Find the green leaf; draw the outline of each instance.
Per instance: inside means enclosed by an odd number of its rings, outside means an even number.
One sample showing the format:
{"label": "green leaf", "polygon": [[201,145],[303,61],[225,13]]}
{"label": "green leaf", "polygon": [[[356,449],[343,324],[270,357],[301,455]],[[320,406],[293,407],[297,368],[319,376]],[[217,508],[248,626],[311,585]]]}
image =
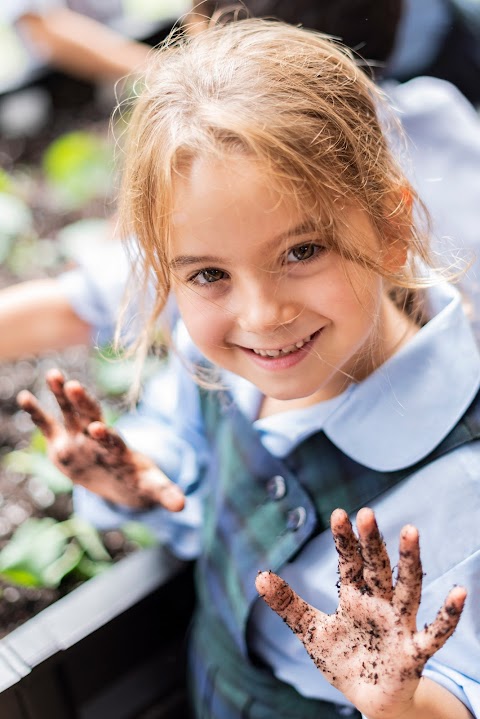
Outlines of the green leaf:
{"label": "green leaf", "polygon": [[55,190],[58,200],[67,208],[72,208],[80,207],[95,197],[108,193],[112,184],[113,153],[110,146],[103,138],[88,132],[77,131],[63,135],[50,144],[43,156],[43,166],[47,179]]}
{"label": "green leaf", "polygon": [[90,524],[78,516],[73,516],[61,523],[62,529],[67,537],[75,537],[79,544],[92,560],[110,562],[111,558],[108,552],[104,546],[97,530]]}
{"label": "green leaf", "polygon": [[0,167],[0,193],[10,193],[13,189],[13,183],[12,179],[8,173]]}
{"label": "green leaf", "polygon": [[47,451],[47,441],[45,437],[41,431],[37,428],[35,428],[32,433],[30,437],[29,450],[46,455]]}
{"label": "green leaf", "polygon": [[8,469],[15,472],[38,478],[55,494],[67,493],[72,491],[72,482],[67,476],[60,472],[46,456],[39,452],[27,449],[13,451],[6,455],[3,461],[4,466]]}
{"label": "green leaf", "polygon": [[141,522],[131,521],[122,525],[120,529],[126,539],[136,544],[141,548],[145,548],[156,545],[158,541],[155,535],[151,529]]}
{"label": "green leaf", "polygon": [[[93,362],[93,368],[95,381],[100,390],[107,395],[117,396],[128,392],[135,381],[138,369],[134,358],[112,359],[103,350],[95,356]],[[145,379],[151,376],[158,369],[159,363],[159,359],[152,357],[147,357],[142,368],[142,378]]]}
{"label": "green leaf", "polygon": [[25,570],[20,569],[10,568],[0,573],[4,580],[8,581],[12,584],[16,584],[24,587],[35,588],[43,585],[38,580],[37,576]]}
{"label": "green leaf", "polygon": [[103,545],[97,530],[83,520],[74,516],[63,522],[58,522],[52,518],[29,519],[18,528],[10,540],[0,552],[0,575],[7,581],[29,587],[58,587],[64,577],[75,570],[87,578],[99,573],[112,564],[112,559]]}
{"label": "green leaf", "polygon": [[0,552],[0,574],[7,580],[27,586],[43,586],[52,587],[59,585],[58,572],[53,576],[48,574],[48,568],[53,565],[64,555],[67,544],[67,540],[58,523],[53,519],[48,517],[41,519],[32,518],[25,521],[16,531],[9,542]]}
{"label": "green leaf", "polygon": [[94,577],[102,573],[113,565],[111,562],[104,562],[94,561],[90,559],[84,555],[81,559],[76,568],[76,571],[83,577],[87,579]]}
{"label": "green leaf", "polygon": [[66,545],[65,550],[61,556],[43,569],[42,582],[44,586],[54,587],[58,587],[64,577],[71,572],[77,567],[83,556],[83,549],[75,542],[71,542]]}

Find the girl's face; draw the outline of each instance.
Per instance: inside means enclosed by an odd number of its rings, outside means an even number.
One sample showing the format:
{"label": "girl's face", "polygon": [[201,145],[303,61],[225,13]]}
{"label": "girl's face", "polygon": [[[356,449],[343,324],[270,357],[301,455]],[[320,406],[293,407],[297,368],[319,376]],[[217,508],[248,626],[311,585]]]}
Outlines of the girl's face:
{"label": "girl's face", "polygon": [[[282,402],[282,408],[305,406],[338,395],[348,383],[362,379],[391,354],[404,336],[408,321],[385,295],[381,278],[371,270],[342,258],[322,246],[322,237],[311,231],[305,221],[270,184],[253,160],[235,157],[225,162],[196,159],[188,173],[178,179],[175,191],[171,261],[173,288],[181,315],[193,341],[202,353],[216,365],[244,377],[258,387],[266,398]],[[351,230],[376,253],[377,241],[367,216],[358,209],[344,209],[344,215]]]}

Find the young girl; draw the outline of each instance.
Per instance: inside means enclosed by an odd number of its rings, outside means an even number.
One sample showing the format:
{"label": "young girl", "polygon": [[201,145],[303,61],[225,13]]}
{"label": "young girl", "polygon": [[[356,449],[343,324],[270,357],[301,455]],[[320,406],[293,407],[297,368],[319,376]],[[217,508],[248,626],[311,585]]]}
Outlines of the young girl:
{"label": "young girl", "polygon": [[[163,537],[180,556],[197,557],[198,608],[192,632],[190,659],[194,715],[219,719],[365,716],[369,719],[463,719],[480,715],[480,653],[478,625],[479,469],[480,410],[476,398],[480,383],[480,357],[457,295],[431,266],[427,239],[412,221],[418,200],[390,156],[376,116],[378,92],[341,47],[317,34],[279,24],[249,19],[207,32],[159,52],[132,115],[122,200],[125,231],[139,237],[137,269],[148,285],[153,272],[159,299],[142,344],[171,294],[180,313],[170,360],[154,391],[165,399],[161,407],[150,406],[148,390],[136,419],[132,450],[101,422],[100,410],[79,385],[52,371],[48,381],[64,413],[65,426],[46,415],[32,396],[24,392],[19,400],[48,438],[53,459],[84,489],[77,502],[85,513],[97,510],[102,495],[105,514],[139,508],[148,522],[162,522]],[[347,517],[368,504],[374,509],[391,556],[400,533],[398,576],[393,581],[389,558],[370,508],[357,513],[358,541]],[[153,420],[161,426],[155,457],[142,455],[142,436]],[[257,595],[257,588],[303,640],[309,652]],[[416,528],[420,530],[425,571],[420,611],[421,571]],[[294,596],[285,581],[297,589],[305,601]],[[177,513],[149,507],[154,501]],[[328,528],[330,515],[336,550]]]}

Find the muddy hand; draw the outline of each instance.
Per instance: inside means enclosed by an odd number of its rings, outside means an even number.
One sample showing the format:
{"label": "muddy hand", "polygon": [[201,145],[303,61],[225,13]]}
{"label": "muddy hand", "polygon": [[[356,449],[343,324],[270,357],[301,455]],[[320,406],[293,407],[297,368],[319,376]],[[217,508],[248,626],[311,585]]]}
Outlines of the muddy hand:
{"label": "muddy hand", "polygon": [[346,512],[340,509],[334,511],[331,518],[331,527],[339,559],[340,587],[339,605],[335,614],[327,615],[308,604],[293,591],[286,582],[271,572],[262,572],[257,576],[256,585],[258,592],[272,609],[283,619],[302,642],[313,661],[330,683],[341,691],[360,711],[372,719],[394,717],[408,710],[426,661],[441,648],[456,628],[465,602],[466,590],[458,587],[451,590],[437,616],[431,624],[420,631],[416,630],[416,617],[420,601],[422,578],[418,532],[414,526],[406,526],[401,530],[397,581],[393,587],[391,564],[372,510],[364,508],[357,515],[358,539],[354,533]]}
{"label": "muddy hand", "polygon": [[46,437],[49,456],[56,466],[74,482],[83,486],[110,501],[137,508],[146,507],[157,503],[172,511],[180,511],[184,505],[184,498],[181,490],[167,478],[152,461],[140,453],[132,451],[115,431],[103,424],[100,406],[77,381],[66,381],[59,370],[51,370],[47,376],[47,382],[57,401],[62,414],[62,421],[58,421],[44,411],[34,396],[28,391],[20,392],[17,403],[31,416],[32,420]]}

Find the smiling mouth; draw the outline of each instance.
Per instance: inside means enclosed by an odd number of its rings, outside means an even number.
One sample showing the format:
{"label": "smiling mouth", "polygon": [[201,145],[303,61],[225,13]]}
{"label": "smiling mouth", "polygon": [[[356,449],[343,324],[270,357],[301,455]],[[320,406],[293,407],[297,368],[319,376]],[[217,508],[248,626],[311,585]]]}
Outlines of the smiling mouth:
{"label": "smiling mouth", "polygon": [[283,348],[277,349],[258,349],[252,348],[252,352],[262,357],[275,358],[282,357],[296,352],[313,339],[319,334],[320,330],[298,341]]}

